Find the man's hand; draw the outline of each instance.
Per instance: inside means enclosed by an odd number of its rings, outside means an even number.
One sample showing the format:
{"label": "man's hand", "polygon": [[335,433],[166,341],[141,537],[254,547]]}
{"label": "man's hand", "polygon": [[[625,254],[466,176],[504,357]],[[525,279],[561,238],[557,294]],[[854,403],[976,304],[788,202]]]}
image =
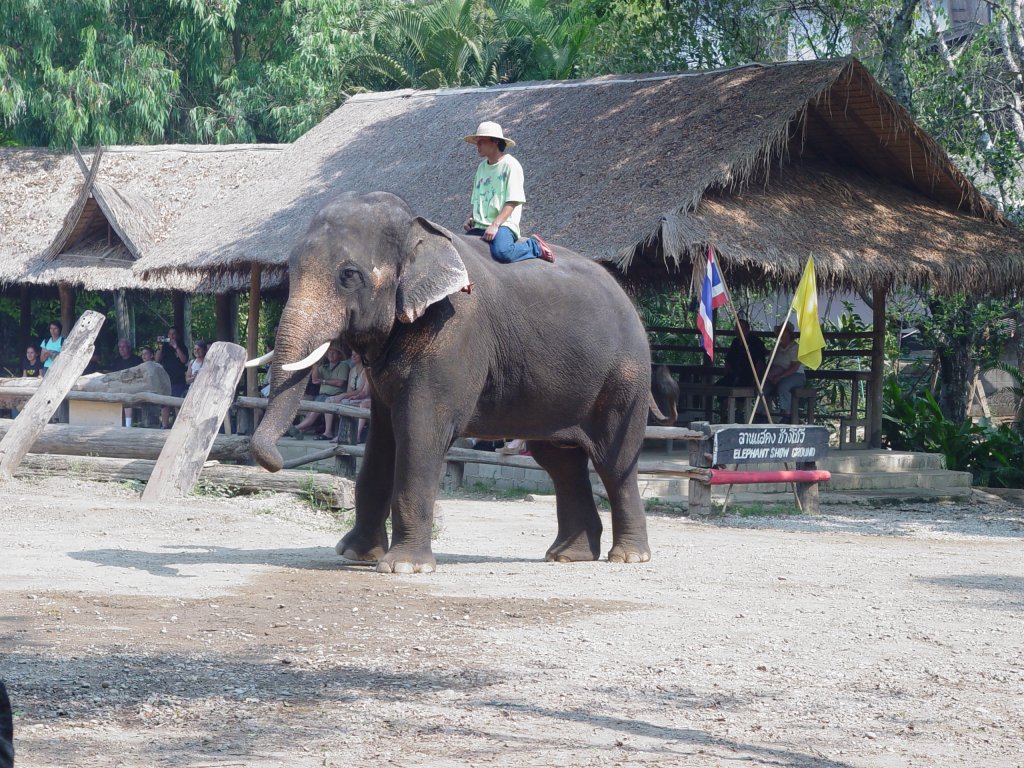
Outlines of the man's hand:
{"label": "man's hand", "polygon": [[499,224],[493,223],[489,225],[482,236],[485,241],[489,242],[493,241],[499,229]]}
{"label": "man's hand", "polygon": [[471,215],[464,223],[463,227],[464,231],[468,232],[474,228],[474,221]]}

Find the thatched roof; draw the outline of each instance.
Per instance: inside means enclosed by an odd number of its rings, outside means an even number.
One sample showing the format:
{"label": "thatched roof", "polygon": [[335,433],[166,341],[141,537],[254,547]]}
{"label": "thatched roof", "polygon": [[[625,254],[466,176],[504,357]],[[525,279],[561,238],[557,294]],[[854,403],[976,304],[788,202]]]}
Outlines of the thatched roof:
{"label": "thatched roof", "polygon": [[[856,59],[744,66],[714,72],[628,76],[427,92],[406,91],[355,96],[284,152],[260,183],[225,198],[215,210],[189,217],[135,266],[141,273],[181,270],[244,271],[254,262],[281,269],[291,247],[315,211],[337,192],[383,190],[402,194],[418,212],[455,229],[467,215],[470,185],[478,157],[461,138],[484,119],[497,120],[518,143],[513,152],[525,165],[528,198],[523,217],[524,229],[635,273],[689,281],[692,263],[700,266],[710,240],[718,249],[725,269],[735,266],[752,279],[797,280],[808,252],[829,265],[828,278],[847,287],[865,288],[878,281],[929,284],[962,276],[952,262],[977,257],[979,266],[1023,251],[1020,237],[939,148],[876,83]],[[821,227],[815,238],[800,240],[800,226],[765,202],[760,231],[750,230],[742,205],[766,179],[810,160],[818,167],[835,166],[834,173],[808,171],[821,189],[827,176],[849,182],[854,197],[872,198],[882,208],[870,211],[829,196],[804,195],[792,213]],[[852,215],[903,216],[906,240],[916,228],[933,227],[913,248],[918,267],[901,266],[903,253],[881,249],[870,271],[857,258],[874,228],[843,218]],[[1005,288],[1006,271],[994,275],[972,266],[972,288]],[[785,180],[768,185],[767,192],[790,189]],[[733,207],[721,201],[739,194]],[[861,180],[874,186],[860,193]]]}
{"label": "thatched roof", "polygon": [[271,156],[284,150],[281,145],[243,145],[221,146],[164,145],[158,146],[113,147],[79,156],[39,149],[0,148],[0,284],[22,283],[47,285],[65,283],[91,290],[129,289],[211,291],[247,286],[246,280],[182,272],[144,278],[132,271],[133,263],[160,241],[185,210],[201,211],[235,188],[252,183],[263,171]]}

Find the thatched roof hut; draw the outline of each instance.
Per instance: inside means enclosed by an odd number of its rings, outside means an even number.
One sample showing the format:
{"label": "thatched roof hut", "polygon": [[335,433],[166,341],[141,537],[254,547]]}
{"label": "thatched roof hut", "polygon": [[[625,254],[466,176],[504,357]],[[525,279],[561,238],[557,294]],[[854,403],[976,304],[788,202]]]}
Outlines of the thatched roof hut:
{"label": "thatched roof hut", "polygon": [[527,187],[524,227],[591,256],[620,265],[629,279],[689,282],[712,243],[731,281],[795,283],[808,254],[814,255],[822,282],[859,290],[881,285],[930,285],[949,290],[999,291],[1024,282],[1024,240],[855,59],[746,66],[710,72],[601,78],[425,92],[405,91],[355,96],[276,158],[275,166],[259,183],[224,198],[216,207],[193,213],[141,260],[135,269],[148,274],[194,269],[216,272],[246,271],[252,263],[282,269],[291,246],[314,212],[338,191],[383,189],[403,195],[418,212],[455,229],[466,216],[476,152],[460,139],[484,119],[497,120],[518,143],[514,153],[526,167]]}
{"label": "thatched roof hut", "polygon": [[183,272],[143,278],[132,270],[133,263],[160,241],[185,210],[202,211],[233,190],[253,183],[282,145],[198,146],[193,145],[112,147],[80,155],[38,149],[0,148],[0,284],[54,285],[61,284],[92,290],[133,289],[195,291],[218,291],[247,286],[247,281]]}

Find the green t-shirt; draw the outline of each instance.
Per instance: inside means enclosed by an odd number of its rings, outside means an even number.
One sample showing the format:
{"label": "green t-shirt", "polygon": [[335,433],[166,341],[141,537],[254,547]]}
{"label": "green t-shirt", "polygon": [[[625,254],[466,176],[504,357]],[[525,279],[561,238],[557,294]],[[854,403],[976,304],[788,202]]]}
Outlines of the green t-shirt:
{"label": "green t-shirt", "polygon": [[505,154],[497,163],[490,165],[486,159],[481,161],[476,171],[471,200],[474,225],[480,228],[486,228],[492,223],[507,202],[515,202],[519,203],[503,225],[508,227],[519,239],[522,205],[525,201],[524,178],[522,167],[513,156]]}
{"label": "green t-shirt", "polygon": [[[327,379],[347,382],[349,375],[350,363],[343,359],[333,366],[327,361],[320,365],[319,369],[321,381],[326,381]],[[329,385],[325,383],[321,383],[319,393],[322,395],[332,396],[345,391],[345,387],[341,386]]]}

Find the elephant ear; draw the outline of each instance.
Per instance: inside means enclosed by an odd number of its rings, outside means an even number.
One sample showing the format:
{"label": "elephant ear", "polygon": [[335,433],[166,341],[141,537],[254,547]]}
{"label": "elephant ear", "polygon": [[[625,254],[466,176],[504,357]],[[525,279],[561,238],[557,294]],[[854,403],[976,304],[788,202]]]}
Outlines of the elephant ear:
{"label": "elephant ear", "polygon": [[397,288],[396,315],[399,321],[410,324],[423,315],[429,306],[469,286],[469,277],[464,264],[453,242],[453,235],[447,230],[421,217],[416,217],[411,224],[403,248],[403,259]]}

